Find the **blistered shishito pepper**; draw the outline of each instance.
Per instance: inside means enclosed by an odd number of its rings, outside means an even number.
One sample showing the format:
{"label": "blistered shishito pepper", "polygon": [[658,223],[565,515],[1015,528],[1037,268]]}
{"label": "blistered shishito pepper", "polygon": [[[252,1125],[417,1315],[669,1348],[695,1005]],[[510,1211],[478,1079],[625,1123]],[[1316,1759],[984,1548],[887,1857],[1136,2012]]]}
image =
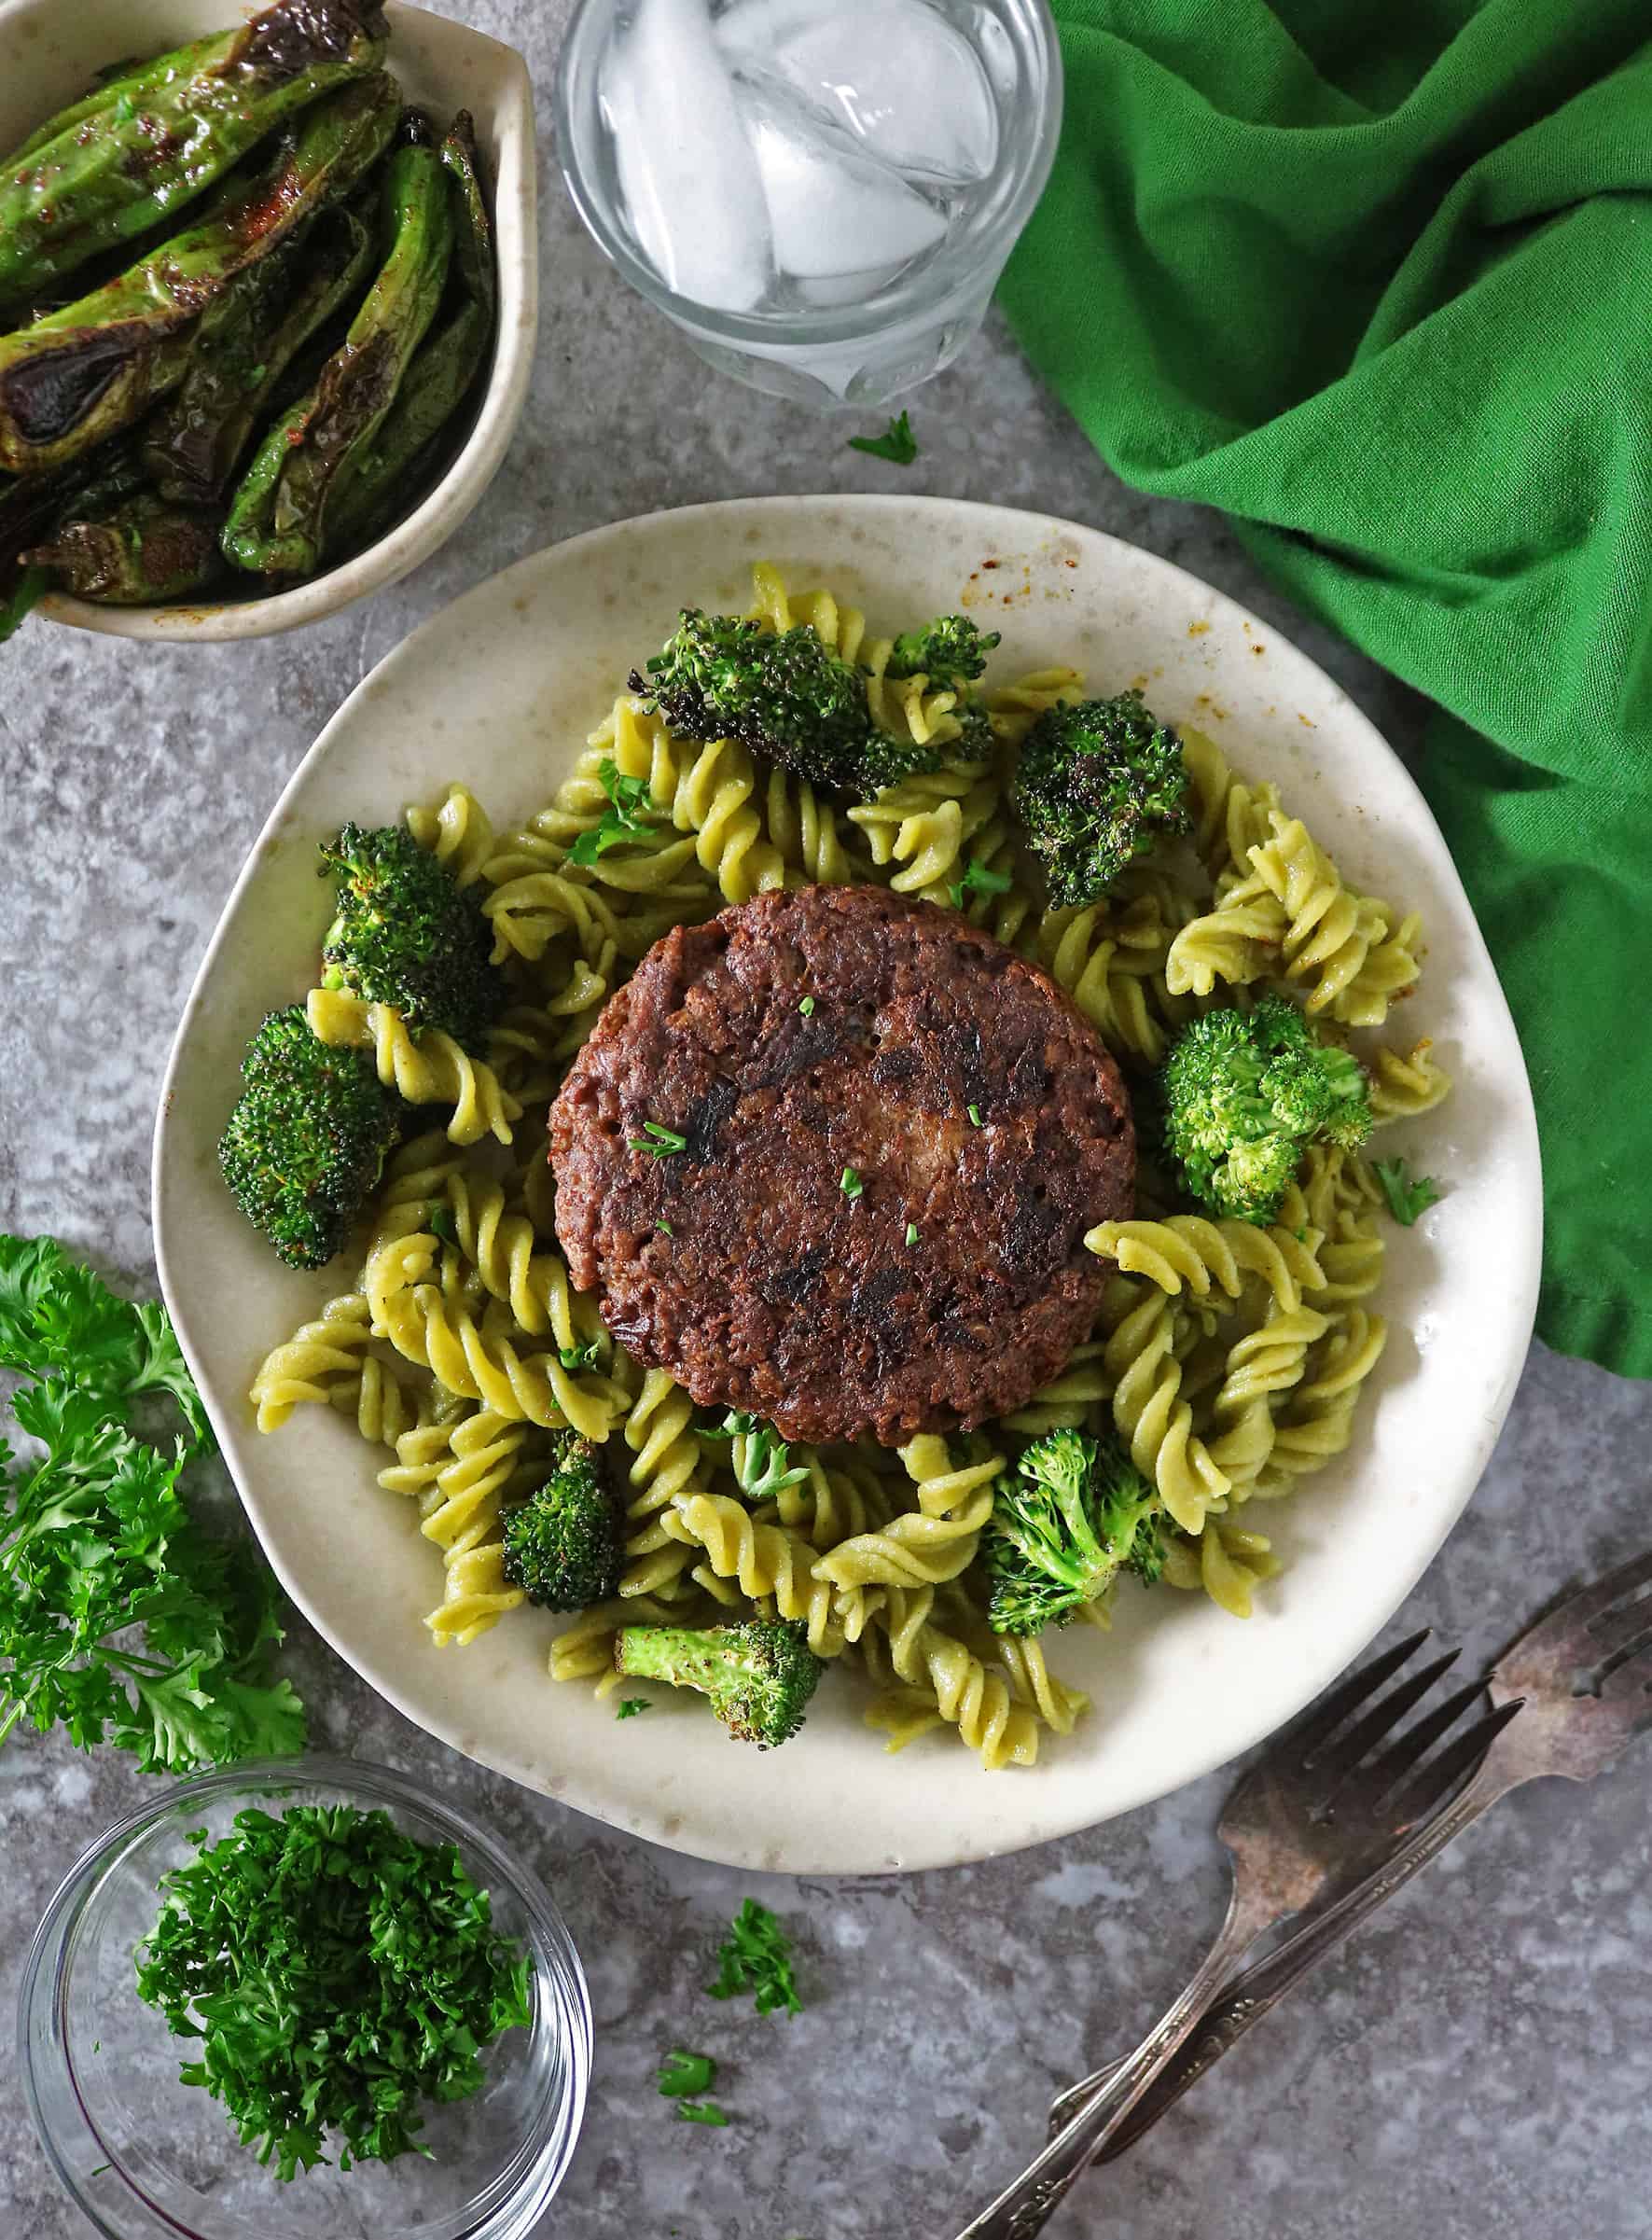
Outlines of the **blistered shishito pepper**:
{"label": "blistered shishito pepper", "polygon": [[267,435],[231,507],[225,540],[225,555],[244,570],[278,576],[310,576],[320,566],[327,543],[329,506],[342,480],[378,436],[440,305],[451,259],[454,222],[447,173],[427,134],[397,147],[387,168],[383,190],[383,224],[389,252],[341,347],[325,366],[313,391]]}
{"label": "blistered shishito pepper", "polygon": [[48,471],[129,426],[185,380],[202,315],[240,274],[272,252],[327,202],[348,194],[380,159],[395,132],[401,101],[393,78],[379,72],[313,104],[297,120],[294,137],[250,181],[228,185],[195,226],[155,250],[115,281],[17,333],[0,339],[0,466],[18,475]]}
{"label": "blistered shishito pepper", "polygon": [[428,453],[459,410],[487,360],[497,320],[497,278],[493,230],[481,181],[471,118],[461,112],[441,147],[455,208],[456,230],[450,304],[411,363],[396,403],[340,494],[330,516],[328,550],[370,540],[423,489]]}
{"label": "blistered shishito pepper", "polygon": [[139,70],[91,96],[49,141],[36,140],[0,169],[0,302],[19,302],[54,289],[65,275],[187,206],[220,180],[282,121],[315,100],[379,68],[388,37],[378,0],[280,0],[253,21],[220,36],[193,68]]}
{"label": "blistered shishito pepper", "polygon": [[265,424],[291,366],[312,336],[365,289],[376,253],[371,188],[349,204],[324,211],[312,227],[243,273],[202,318],[186,381],[146,429],[145,457],[158,490],[176,503],[211,504],[225,493],[257,432]]}
{"label": "blistered shishito pepper", "polygon": [[187,598],[210,587],[221,570],[219,545],[222,513],[174,506],[153,493],[144,493],[122,502],[97,519],[74,519],[64,522],[48,542],[23,554],[24,568],[44,571],[73,595],[100,605],[147,605]]}
{"label": "blistered shishito pepper", "polygon": [[85,95],[35,128],[27,140],[0,159],[0,180],[7,177],[28,158],[52,141],[109,110],[124,119],[129,106],[135,109],[138,100],[172,85],[178,77],[190,76],[226,49],[234,33],[207,36],[147,62],[128,62],[101,74]]}

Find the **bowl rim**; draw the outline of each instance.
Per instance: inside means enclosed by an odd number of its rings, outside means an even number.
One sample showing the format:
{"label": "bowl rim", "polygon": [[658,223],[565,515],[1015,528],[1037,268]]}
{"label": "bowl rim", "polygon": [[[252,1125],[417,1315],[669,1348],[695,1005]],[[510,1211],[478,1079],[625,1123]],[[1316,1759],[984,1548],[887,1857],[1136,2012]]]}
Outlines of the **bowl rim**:
{"label": "bowl rim", "polygon": [[[436,22],[456,42],[493,57],[502,113],[501,143],[493,184],[499,309],[493,363],[485,387],[476,400],[469,432],[440,480],[390,533],[364,551],[309,581],[270,596],[133,608],[105,607],[55,591],[45,594],[35,616],[61,626],[132,640],[203,644],[240,642],[277,635],[322,619],[395,586],[441,549],[475,509],[502,466],[525,410],[536,350],[539,278],[536,117],[532,76],[521,51],[453,17],[410,5],[410,0],[383,0],[392,26],[392,62],[397,24],[411,17]],[[57,0],[0,0],[0,49],[19,24],[46,16]]]}
{"label": "bowl rim", "polygon": [[[1164,556],[1090,525],[1036,512],[951,498],[855,493],[717,500],[606,523],[525,557],[429,619],[380,662],[331,717],[290,778],[240,872],[198,971],[164,1075],[153,1149],[152,1203],[160,1281],[252,1525],[289,1594],[346,1662],[407,1718],[465,1755],[624,1830],[688,1855],[741,1868],[824,1876],[955,1867],[1068,1834],[1160,1798],[1240,1755],[1280,1727],[1371,1641],[1438,1552],[1485,1470],[1524,1362],[1536,1295],[1541,1245],[1540,1159],[1528,1077],[1507,1005],[1442,837],[1415,780],[1362,710],[1284,631]],[[1408,1528],[1378,1582],[1335,1599],[1324,1620],[1292,1605],[1250,1637],[1271,1640],[1274,1623],[1288,1628],[1285,1648],[1271,1650],[1267,1689],[1248,1690],[1179,1746],[1171,1776],[1130,1741],[1103,1804],[1080,1778],[1063,1777],[1006,1809],[945,1807],[897,1840],[878,1826],[809,1816],[747,1822],[702,1787],[687,1801],[669,1785],[616,1787],[513,1732],[479,1724],[475,1703],[434,1702],[410,1649],[370,1647],[318,1605],[297,1549],[284,1541],[238,1384],[206,1367],[204,1305],[186,1276],[193,1236],[186,1218],[197,1167],[186,1114],[195,1038],[251,891],[278,859],[317,774],[408,671],[474,619],[508,609],[526,619],[540,576],[596,575],[632,542],[650,555],[683,533],[715,534],[718,551],[787,557],[829,578],[836,560],[854,573],[854,534],[886,524],[926,553],[1048,550],[1052,574],[1062,552],[1083,553],[1105,571],[1090,593],[1099,628],[1133,628],[1138,606],[1165,604],[1184,659],[1210,667],[1222,645],[1253,652],[1252,627],[1285,661],[1294,683],[1270,682],[1268,692],[1303,689],[1328,729],[1301,718],[1340,772],[1318,814],[1335,802],[1331,830],[1374,816],[1410,835],[1441,883],[1433,908],[1455,924],[1478,1029],[1497,1063],[1485,1092],[1509,1164],[1506,1187],[1520,1217],[1496,1231],[1498,1341],[1488,1354],[1484,1399],[1465,1416],[1445,1497],[1428,1490],[1429,1515]],[[1474,1194],[1464,1189],[1443,1200],[1447,1244]],[[1427,1266],[1472,1272],[1475,1264],[1443,1248]],[[967,1776],[945,1775],[948,1797],[973,1798]],[[1364,1441],[1397,1412],[1367,1412]],[[1276,734],[1285,761],[1298,734],[1287,719]],[[443,779],[465,772],[443,741]],[[1426,1473],[1403,1496],[1413,1507],[1433,1483]],[[1181,636],[1187,617],[1201,619],[1202,634]],[[490,753],[498,753],[497,718],[490,714]],[[1184,1646],[1173,1622],[1163,1654]]]}
{"label": "bowl rim", "polygon": [[[17,2058],[29,2116],[49,2164],[65,2191],[105,2240],[131,2240],[132,2231],[186,2230],[142,2194],[97,2128],[79,2095],[59,2031],[37,2032],[41,2015],[60,2012],[65,1952],[109,1871],[133,1844],[167,1818],[225,1795],[271,1799],[285,1789],[340,1790],[364,1808],[405,1809],[423,1816],[456,1845],[485,1891],[507,1890],[529,1917],[525,1940],[540,2000],[565,2045],[566,2081],[523,2140],[530,2148],[511,2191],[465,2233],[465,2240],[526,2240],[566,2175],[580,2135],[590,2087],[592,2059],[592,2010],[584,1967],[568,1926],[539,1875],[487,1828],[413,1776],[376,1762],[326,1752],[306,1752],[296,1758],[247,1760],[171,1781],[84,1847],[55,1887],[29,1943],[20,1979],[17,2010]],[[90,2199],[43,2103],[48,2069],[66,2075],[81,2122],[122,2183],[120,2201],[157,2219],[152,2226],[110,2222],[111,2207]]]}

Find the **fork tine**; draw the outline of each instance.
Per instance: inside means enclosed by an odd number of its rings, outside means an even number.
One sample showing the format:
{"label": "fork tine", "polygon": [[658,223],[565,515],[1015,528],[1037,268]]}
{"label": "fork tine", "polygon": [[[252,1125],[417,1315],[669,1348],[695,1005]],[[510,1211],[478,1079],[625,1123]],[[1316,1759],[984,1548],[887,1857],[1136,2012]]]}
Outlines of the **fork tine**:
{"label": "fork tine", "polygon": [[1384,1695],[1361,1718],[1307,1761],[1312,1766],[1318,1766],[1323,1759],[1325,1772],[1351,1774],[1382,1737],[1389,1733],[1456,1661],[1461,1651],[1453,1649],[1417,1672],[1405,1677]]}
{"label": "fork tine", "polygon": [[1429,1750],[1454,1726],[1463,1714],[1485,1695],[1484,1678],[1478,1678],[1452,1694],[1403,1734],[1364,1771],[1371,1793],[1383,1797],[1403,1784],[1409,1774],[1417,1768]]}
{"label": "fork tine", "polygon": [[1499,1667],[1518,1655],[1558,1649],[1569,1635],[1580,1634],[1592,1621],[1605,1613],[1627,1593],[1652,1581],[1652,1549],[1618,1566],[1595,1582],[1566,1597],[1534,1624],[1494,1661]]}
{"label": "fork tine", "polygon": [[1652,1641],[1648,1641],[1615,1669],[1602,1685],[1600,1690],[1601,1699],[1615,1703],[1645,1695],[1652,1690]]}
{"label": "fork tine", "polygon": [[1400,1784],[1394,1797],[1396,1805],[1404,1799],[1404,1818],[1413,1824],[1450,1796],[1463,1777],[1471,1771],[1498,1734],[1522,1710],[1524,1699],[1516,1699],[1487,1714],[1431,1763],[1419,1767],[1409,1780]]}
{"label": "fork tine", "polygon": [[1639,1637],[1652,1631],[1652,1595],[1613,1608],[1589,1625],[1587,1638],[1598,1660],[1603,1660],[1633,1647]]}
{"label": "fork tine", "polygon": [[1405,1663],[1428,1638],[1430,1630],[1425,1627],[1367,1665],[1353,1673],[1306,1718],[1294,1737],[1303,1760],[1307,1760],[1337,1730],[1351,1714]]}

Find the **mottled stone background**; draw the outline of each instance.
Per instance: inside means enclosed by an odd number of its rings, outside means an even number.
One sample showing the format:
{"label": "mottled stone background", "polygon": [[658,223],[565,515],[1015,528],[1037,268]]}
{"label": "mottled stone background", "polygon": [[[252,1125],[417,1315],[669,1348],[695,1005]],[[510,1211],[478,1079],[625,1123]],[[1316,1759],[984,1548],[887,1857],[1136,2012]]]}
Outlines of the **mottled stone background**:
{"label": "mottled stone background", "polygon": [[[1121,489],[995,324],[959,367],[912,401],[923,455],[905,474],[846,450],[842,424],[807,419],[714,378],[619,286],[576,226],[548,152],[543,162],[543,309],[537,379],[517,445],[485,508],[440,557],[396,592],[299,637],[222,649],[139,649],[37,625],[0,656],[0,1226],[56,1231],[121,1278],[152,1284],[147,1170],[156,1086],[187,984],[241,861],[283,782],[325,719],[372,663],[455,595],[546,542],[635,513],[734,494],[898,487],[1067,513],[1162,552],[1257,607],[1326,664],[1403,750],[1420,739],[1419,704],[1272,598],[1218,521]],[[543,1867],[569,1917],[592,1983],[598,2049],[590,2122],[549,2228],[564,2237],[942,2240],[1020,2163],[1056,2085],[1138,2036],[1177,1988],[1219,1919],[1225,1877],[1213,1833],[1226,1774],[1094,1832],[996,1864],[900,1880],[813,1884],[731,1875],[635,1843],[462,1763],[400,1720],[298,1625],[293,1663],[324,1742],[385,1760],[467,1801]],[[1587,1792],[1548,1783],[1503,1806],[1262,2027],[1143,2146],[1088,2187],[1050,2231],[1252,2240],[1627,2240],[1649,2231],[1647,1767],[1645,1755]],[[1556,1587],[1645,1541],[1652,1393],[1536,1351],[1478,1498],[1394,1629],[1431,1621],[1477,1658]],[[127,1762],[20,1735],[0,1758],[0,1989],[9,2001],[26,1937],[76,1852],[145,1792]],[[796,2024],[758,2023],[701,1998],[708,1945],[747,1890],[784,1912],[798,1934],[809,2011]],[[62,2240],[84,2228],[54,2190],[22,2111],[8,2048],[0,2065],[0,2236]],[[660,2051],[683,2037],[721,2055],[736,2124],[723,2133],[673,2124],[650,2082]],[[526,49],[541,90],[542,130],[565,0],[470,0],[457,11]]]}

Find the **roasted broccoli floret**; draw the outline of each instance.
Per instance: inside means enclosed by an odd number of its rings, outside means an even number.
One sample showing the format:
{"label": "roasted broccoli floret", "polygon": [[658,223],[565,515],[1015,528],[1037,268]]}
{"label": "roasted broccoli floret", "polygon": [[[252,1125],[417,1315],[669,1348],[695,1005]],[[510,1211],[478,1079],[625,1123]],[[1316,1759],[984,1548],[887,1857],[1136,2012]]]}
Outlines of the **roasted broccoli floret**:
{"label": "roasted broccoli floret", "polygon": [[1001,642],[999,633],[983,633],[969,619],[956,615],[937,619],[920,629],[901,633],[895,639],[885,674],[897,678],[924,675],[934,685],[957,685],[979,678],[983,674],[989,654]]}
{"label": "roasted broccoli floret", "polygon": [[1153,717],[1137,691],[1110,699],[1051,706],[1036,721],[1023,742],[1010,801],[1044,867],[1049,902],[1056,909],[1093,902],[1131,860],[1148,852],[1162,837],[1189,830],[1188,779],[1177,733]]}
{"label": "roasted broccoli floret", "polygon": [[678,629],[660,654],[649,661],[647,677],[633,670],[630,687],[651,700],[674,732],[693,740],[738,739],[754,754],[820,786],[867,797],[914,773],[937,767],[946,755],[945,744],[918,744],[880,732],[870,718],[865,674],[829,649],[808,625],[772,633],[752,619],[683,611]]}
{"label": "roasted broccoli floret", "polygon": [[1300,1010],[1283,996],[1270,995],[1247,1011],[1218,1009],[1185,1027],[1173,1045],[1159,1074],[1164,1145],[1192,1195],[1224,1216],[1258,1223],[1270,1220],[1296,1175],[1304,1146],[1319,1139],[1352,1149],[1362,1144],[1372,1124],[1367,1076],[1352,1053],[1319,1040]]}
{"label": "roasted broccoli floret", "polygon": [[301,1007],[267,1016],[247,1050],[242,1068],[244,1086],[218,1147],[222,1172],[240,1207],[290,1266],[318,1268],[338,1254],[378,1183],[386,1154],[400,1134],[402,1101],[381,1084],[370,1055],[352,1048],[328,1048],[313,1036]]}
{"label": "roasted broccoli floret", "polygon": [[1078,1608],[1106,1593],[1124,1566],[1133,1568],[1150,1584],[1163,1569],[1159,1498],[1117,1440],[1090,1439],[1071,1429],[1059,1429],[1032,1443],[1020,1457],[1018,1478],[1000,1479],[982,1554],[992,1582],[988,1621],[999,1634],[1024,1635],[1068,1622]]}
{"label": "roasted broccoli floret", "polygon": [[616,1637],[616,1667],[620,1674],[694,1689],[709,1696],[715,1715],[737,1738],[774,1747],[797,1733],[823,1667],[809,1648],[802,1626],[756,1618],[743,1622],[701,1630],[653,1625],[625,1626]]}
{"label": "roasted broccoli floret", "polygon": [[334,878],[339,892],[339,911],[325,941],[326,984],[394,1007],[415,1035],[431,1028],[446,1033],[468,1050],[479,1051],[506,998],[505,981],[490,960],[493,934],[481,909],[441,862],[403,827],[367,829],[349,823],[322,853],[321,875]]}
{"label": "roasted broccoli floret", "polygon": [[621,1535],[617,1504],[604,1475],[597,1448],[570,1434],[546,1481],[505,1521],[502,1565],[507,1583],[522,1590],[532,1604],[555,1611],[577,1610],[606,1600],[618,1593],[622,1556]]}

